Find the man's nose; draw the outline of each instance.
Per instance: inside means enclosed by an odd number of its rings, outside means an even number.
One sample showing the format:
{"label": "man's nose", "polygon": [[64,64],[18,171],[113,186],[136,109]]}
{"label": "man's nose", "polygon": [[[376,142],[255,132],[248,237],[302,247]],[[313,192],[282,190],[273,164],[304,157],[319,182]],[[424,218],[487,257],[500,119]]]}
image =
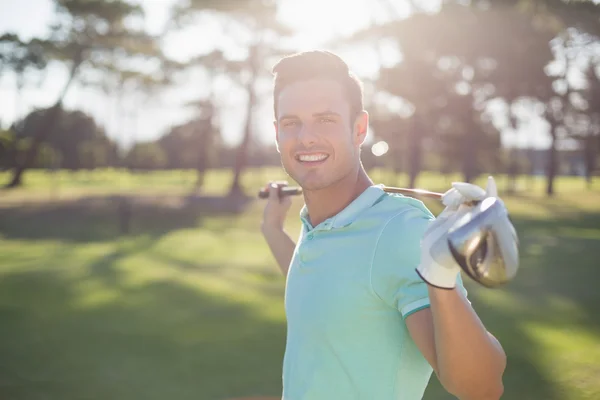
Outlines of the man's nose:
{"label": "man's nose", "polygon": [[315,131],[312,127],[308,126],[305,123],[299,131],[298,135],[298,139],[303,145],[307,147],[317,142],[318,138],[318,137]]}

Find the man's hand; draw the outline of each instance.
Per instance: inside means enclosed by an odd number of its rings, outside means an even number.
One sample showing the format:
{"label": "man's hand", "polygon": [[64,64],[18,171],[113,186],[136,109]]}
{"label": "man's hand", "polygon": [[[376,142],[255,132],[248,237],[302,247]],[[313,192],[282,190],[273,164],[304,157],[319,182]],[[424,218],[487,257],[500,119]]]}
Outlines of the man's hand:
{"label": "man's hand", "polygon": [[263,214],[262,225],[263,229],[279,229],[283,230],[285,219],[292,203],[292,201],[289,196],[283,196],[280,198],[278,194],[279,188],[285,187],[288,183],[285,181],[278,181],[276,182],[270,182],[267,187],[269,191],[269,196]]}
{"label": "man's hand", "polygon": [[457,277],[460,271],[460,266],[454,261],[442,264],[440,264],[433,259],[431,255],[431,248],[438,240],[447,234],[449,229],[466,213],[470,211],[473,206],[473,202],[482,200],[488,197],[497,197],[497,189],[494,179],[490,176],[488,179],[486,190],[478,186],[472,184],[461,182],[452,183],[453,187],[445,193],[442,198],[442,202],[446,207],[432,223],[425,233],[421,243],[421,260],[420,264],[417,268],[417,272],[422,279],[431,286],[446,289],[452,289],[456,286]]}

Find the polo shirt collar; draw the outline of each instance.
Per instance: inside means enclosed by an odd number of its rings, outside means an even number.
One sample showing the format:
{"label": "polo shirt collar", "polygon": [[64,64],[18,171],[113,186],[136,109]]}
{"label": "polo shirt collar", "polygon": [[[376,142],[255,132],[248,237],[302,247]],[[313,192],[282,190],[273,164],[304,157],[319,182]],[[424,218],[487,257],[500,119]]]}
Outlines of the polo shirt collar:
{"label": "polo shirt collar", "polygon": [[[362,212],[368,209],[384,195],[383,184],[379,184],[370,186],[364,191],[346,207],[336,215],[322,222],[319,226],[315,227],[321,230],[329,230],[333,228],[338,228],[346,226],[350,224],[356,220]],[[312,229],[310,222],[307,208],[305,204],[300,211],[300,217],[303,223],[308,229]]]}

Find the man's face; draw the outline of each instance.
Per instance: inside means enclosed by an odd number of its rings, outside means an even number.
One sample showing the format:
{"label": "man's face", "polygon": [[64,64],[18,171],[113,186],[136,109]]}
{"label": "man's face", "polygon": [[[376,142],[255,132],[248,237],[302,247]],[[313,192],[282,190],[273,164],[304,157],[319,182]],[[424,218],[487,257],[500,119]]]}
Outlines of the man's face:
{"label": "man's face", "polygon": [[323,79],[315,79],[295,83],[287,86],[281,91],[278,100],[278,115],[275,124],[278,148],[281,155],[283,167],[290,177],[306,190],[319,190],[335,184],[352,173],[357,173],[360,165],[359,150],[367,134],[368,117],[365,111],[358,116],[351,116],[350,104],[341,85],[333,80]]}

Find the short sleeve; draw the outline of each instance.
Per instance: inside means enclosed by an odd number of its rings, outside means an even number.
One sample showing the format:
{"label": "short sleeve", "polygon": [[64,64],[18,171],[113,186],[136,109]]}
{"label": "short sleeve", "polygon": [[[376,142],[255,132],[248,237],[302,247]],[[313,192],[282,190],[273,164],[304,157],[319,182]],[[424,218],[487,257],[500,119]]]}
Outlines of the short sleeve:
{"label": "short sleeve", "polygon": [[[371,269],[371,284],[375,293],[383,302],[399,311],[403,319],[415,312],[430,306],[427,284],[415,273],[421,257],[421,240],[428,226],[435,217],[430,213],[414,207],[409,207],[391,218],[386,224],[382,230],[376,244]],[[457,286],[466,298],[466,293],[459,273],[457,280]]]}

